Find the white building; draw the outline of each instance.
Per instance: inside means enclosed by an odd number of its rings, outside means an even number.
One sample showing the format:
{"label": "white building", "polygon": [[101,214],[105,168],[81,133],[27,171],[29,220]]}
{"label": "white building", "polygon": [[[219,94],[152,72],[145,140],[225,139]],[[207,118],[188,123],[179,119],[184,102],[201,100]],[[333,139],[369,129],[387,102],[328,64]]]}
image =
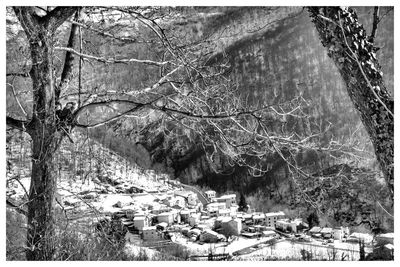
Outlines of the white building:
{"label": "white building", "polygon": [[282,231],[287,231],[296,233],[297,231],[297,223],[294,221],[290,221],[287,219],[280,219],[282,220],[278,220],[277,219],[275,228]]}
{"label": "white building", "polygon": [[347,238],[347,242],[358,242],[362,241],[366,243],[367,244],[371,243],[373,240],[373,236],[371,234],[359,233],[353,233]]}
{"label": "white building", "polygon": [[212,202],[215,200],[216,196],[216,192],[212,190],[207,190],[209,191],[205,191],[205,194],[208,200]]}
{"label": "white building", "polygon": [[226,209],[226,205],[225,203],[221,203],[215,202],[213,203],[209,203],[207,206],[207,216],[218,216],[219,212],[219,210]]}
{"label": "white building", "polygon": [[264,225],[268,226],[269,227],[276,227],[276,222],[281,219],[283,219],[285,216],[285,214],[281,211],[277,212],[275,212],[265,213],[265,220]]}
{"label": "white building", "polygon": [[253,214],[252,218],[253,222],[253,224],[258,225],[264,225],[266,222],[266,218],[264,214],[260,213],[261,214]]}
{"label": "white building", "polygon": [[335,240],[342,240],[342,239],[344,236],[344,232],[342,227],[336,227],[338,228],[334,228],[332,231],[332,235]]}
{"label": "white building", "polygon": [[164,222],[165,222],[169,225],[171,225],[174,221],[174,217],[172,212],[165,212],[157,215],[157,220],[159,223]]}
{"label": "white building", "polygon": [[199,201],[197,196],[198,195],[190,191],[175,191],[174,194],[175,196],[179,196],[184,198],[189,206],[196,206]]}
{"label": "white building", "polygon": [[232,194],[228,195],[224,195],[218,198],[215,198],[216,201],[220,203],[225,203],[226,207],[229,208],[232,206],[237,204],[236,201],[236,196],[235,194]]}
{"label": "white building", "polygon": [[142,231],[144,227],[148,227],[149,225],[149,221],[148,217],[144,216],[136,216],[133,218],[133,222],[134,228],[139,229],[137,230]]}

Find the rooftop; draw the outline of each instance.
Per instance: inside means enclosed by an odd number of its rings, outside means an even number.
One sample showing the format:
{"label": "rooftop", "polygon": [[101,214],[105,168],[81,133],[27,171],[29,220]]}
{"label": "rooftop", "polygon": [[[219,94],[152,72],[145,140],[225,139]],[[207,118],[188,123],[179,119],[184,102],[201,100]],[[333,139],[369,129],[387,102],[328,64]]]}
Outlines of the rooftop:
{"label": "rooftop", "polygon": [[275,212],[265,213],[265,216],[285,216],[285,214],[281,211],[277,211],[279,212]]}

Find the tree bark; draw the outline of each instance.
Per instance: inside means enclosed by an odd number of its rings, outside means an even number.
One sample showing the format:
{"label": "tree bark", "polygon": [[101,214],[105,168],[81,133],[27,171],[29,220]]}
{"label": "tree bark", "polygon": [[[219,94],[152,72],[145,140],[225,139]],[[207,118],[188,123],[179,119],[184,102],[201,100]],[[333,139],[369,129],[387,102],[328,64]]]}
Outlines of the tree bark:
{"label": "tree bark", "polygon": [[322,43],[328,50],[328,56],[333,60],[347,87],[348,94],[354,105],[358,111],[362,122],[368,133],[375,150],[375,154],[388,186],[393,201],[394,183],[394,176],[393,172],[394,166],[394,118],[393,113],[394,105],[393,98],[389,94],[383,81],[381,69],[375,54],[377,48],[370,42],[363,26],[359,23],[355,11],[349,8],[335,7],[308,7],[309,11]]}

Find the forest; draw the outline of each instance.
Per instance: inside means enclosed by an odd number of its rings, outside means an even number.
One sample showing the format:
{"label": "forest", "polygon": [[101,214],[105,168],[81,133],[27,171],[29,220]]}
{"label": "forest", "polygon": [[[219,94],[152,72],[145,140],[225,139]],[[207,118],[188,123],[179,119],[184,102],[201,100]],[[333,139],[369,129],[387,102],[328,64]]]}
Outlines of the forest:
{"label": "forest", "polygon": [[[197,192],[216,191],[219,195],[236,194],[240,210],[251,208],[262,213],[283,211],[291,219],[300,217],[311,225],[317,221],[321,227],[350,227],[352,231],[376,235],[394,232],[394,7],[223,7],[159,6],[53,7],[6,7],[6,78],[7,260],[151,260],[142,250],[134,257],[125,254],[127,231],[120,225],[110,225],[107,234],[94,231],[93,217],[98,219],[106,213],[103,204],[95,204],[103,195],[158,194],[184,188]],[[158,260],[188,259],[189,252],[178,244],[165,246],[158,255]],[[384,257],[374,248],[366,258],[360,242],[360,259],[378,259]],[[74,196],[86,209],[79,208],[68,197]]]}

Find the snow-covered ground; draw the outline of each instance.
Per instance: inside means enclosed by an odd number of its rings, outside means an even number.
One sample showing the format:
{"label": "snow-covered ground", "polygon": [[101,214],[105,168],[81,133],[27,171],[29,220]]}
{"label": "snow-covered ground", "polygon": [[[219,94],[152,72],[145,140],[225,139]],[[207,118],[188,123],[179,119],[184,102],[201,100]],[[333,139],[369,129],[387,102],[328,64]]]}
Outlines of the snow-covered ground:
{"label": "snow-covered ground", "polygon": [[312,259],[315,260],[342,260],[342,256],[346,260],[355,261],[359,260],[359,245],[356,243],[346,243],[335,241],[335,243],[331,245],[322,245],[316,241],[309,243],[304,242],[304,243],[291,242],[290,240],[283,240],[278,242],[273,245],[264,247],[248,254],[239,256],[238,259],[250,260],[251,259],[259,259],[276,258],[283,259],[287,258],[292,259],[302,259],[302,255],[301,251],[305,250],[312,253]]}

